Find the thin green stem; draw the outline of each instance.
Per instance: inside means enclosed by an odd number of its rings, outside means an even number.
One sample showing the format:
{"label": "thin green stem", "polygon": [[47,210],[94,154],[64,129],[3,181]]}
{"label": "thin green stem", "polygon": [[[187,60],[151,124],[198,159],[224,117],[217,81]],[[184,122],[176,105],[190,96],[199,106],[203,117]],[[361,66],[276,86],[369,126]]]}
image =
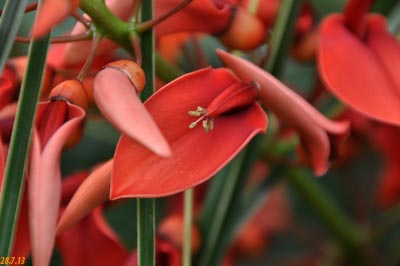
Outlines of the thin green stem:
{"label": "thin green stem", "polygon": [[291,186],[308,204],[315,212],[327,229],[335,236],[348,260],[352,262],[352,265],[371,265],[363,247],[366,243],[366,236],[356,225],[352,223],[344,213],[337,206],[334,201],[329,195],[317,182],[314,176],[310,172],[303,169],[297,169],[293,168],[288,170],[286,176],[288,181]]}
{"label": "thin green stem", "polygon": [[92,19],[95,25],[97,30],[101,31],[101,34],[108,37],[116,42],[128,51],[132,51],[132,47],[130,43],[130,34],[132,30],[130,24],[123,21],[110,12],[108,8],[104,5],[104,0],[81,0],[80,4],[80,8],[89,15]]}
{"label": "thin green stem", "polygon": [[191,256],[192,238],[193,216],[193,189],[189,189],[184,192],[184,237],[183,242],[182,261],[182,265],[185,266],[191,266]]}
{"label": "thin green stem", "polygon": [[216,204],[213,218],[209,222],[210,229],[208,231],[207,235],[204,235],[204,243],[201,251],[198,257],[199,262],[198,265],[201,266],[216,265],[220,264],[215,259],[220,257],[215,254],[215,250],[225,221],[225,218],[231,205],[231,202],[234,197],[237,196],[234,192],[240,179],[240,167],[244,159],[245,152],[241,152],[230,165],[227,175],[226,181],[219,194],[220,198]]}
{"label": "thin green stem", "polygon": [[0,19],[0,74],[2,73],[4,66],[10,52],[14,39],[16,35],[24,13],[27,2],[27,0],[17,0],[19,1],[12,0],[8,0],[5,5],[4,11],[2,13]]}
{"label": "thin green stem", "polygon": [[[96,26],[96,29],[100,30],[104,35],[120,45],[126,50],[134,53],[136,57],[138,49],[134,49],[134,43],[132,46],[132,39],[137,37],[134,25],[135,21],[128,23],[122,21],[111,13],[109,11],[101,0],[81,0],[80,6],[93,20]],[[163,81],[170,81],[176,78],[182,74],[182,72],[174,66],[163,60],[161,56],[156,56],[156,61],[157,73]],[[153,35],[152,31],[148,30],[141,34],[142,36]],[[141,21],[151,20],[142,17]],[[142,47],[141,54],[145,53]],[[147,94],[145,98],[151,95]],[[142,40],[147,38],[145,36]]]}
{"label": "thin green stem", "polygon": [[139,266],[155,266],[155,199],[137,199],[137,241],[138,263]]}
{"label": "thin green stem", "polygon": [[[142,67],[146,75],[146,85],[142,92],[141,92],[140,96],[143,101],[152,95],[155,90],[155,51],[154,30],[150,29],[142,33],[141,38],[141,49],[143,58],[143,62]],[[153,16],[153,0],[146,0],[148,1],[143,1],[141,17],[141,21],[151,20]]]}
{"label": "thin green stem", "polygon": [[79,80],[80,82],[84,82],[83,81],[89,72],[94,60],[96,51],[100,42],[102,38],[101,34],[95,33],[94,32],[94,36],[93,36],[91,48],[88,56],[81,70],[77,76],[77,80]]}
{"label": "thin green stem", "polygon": [[[155,220],[155,199],[137,199],[138,213],[138,219],[137,223],[138,227],[138,266],[155,266]],[[155,54],[154,33],[152,29],[145,32],[141,37],[141,47],[143,62],[142,67],[146,76],[146,82],[145,87],[141,94],[142,100],[147,99],[155,90]],[[153,15],[153,0],[147,0],[142,2],[141,11],[141,19],[144,20],[152,19]]]}
{"label": "thin green stem", "polygon": [[280,76],[287,57],[293,35],[294,31],[294,27],[300,8],[302,0],[282,0],[280,6],[279,13],[273,29],[272,34],[270,41],[270,50],[268,60],[265,69],[269,72],[275,76],[279,77]]}
{"label": "thin green stem", "polygon": [[49,40],[49,35],[45,38],[32,42],[29,49],[29,58],[27,70],[24,78],[20,94],[18,107],[15,120],[5,172],[4,181],[0,202],[0,256],[9,256],[11,252],[20,204],[21,200],[25,177],[25,171],[35,114],[40,93],[46,58]]}

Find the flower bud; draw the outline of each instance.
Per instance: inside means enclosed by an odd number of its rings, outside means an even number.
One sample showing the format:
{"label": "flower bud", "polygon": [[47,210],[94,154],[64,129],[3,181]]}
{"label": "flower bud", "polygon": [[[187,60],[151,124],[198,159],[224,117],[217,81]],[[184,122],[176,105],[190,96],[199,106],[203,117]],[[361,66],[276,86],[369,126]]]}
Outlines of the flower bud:
{"label": "flower bud", "polygon": [[63,99],[69,102],[82,108],[86,111],[88,108],[88,98],[87,93],[81,82],[75,79],[71,79],[73,80],[67,80],[62,82],[52,89],[49,96],[50,99]]}
{"label": "flower bud", "polygon": [[263,44],[267,37],[267,31],[263,24],[257,17],[250,13],[246,11],[241,7],[239,7],[233,10],[233,17],[229,27],[219,38],[223,44],[230,48],[244,50],[251,50],[256,48]]}
{"label": "flower bud", "polygon": [[113,62],[106,65],[105,68],[113,68],[118,70],[124,73],[128,78],[135,88],[138,95],[143,89],[145,84],[145,74],[143,70],[139,65],[132,61],[128,60],[119,60]]}

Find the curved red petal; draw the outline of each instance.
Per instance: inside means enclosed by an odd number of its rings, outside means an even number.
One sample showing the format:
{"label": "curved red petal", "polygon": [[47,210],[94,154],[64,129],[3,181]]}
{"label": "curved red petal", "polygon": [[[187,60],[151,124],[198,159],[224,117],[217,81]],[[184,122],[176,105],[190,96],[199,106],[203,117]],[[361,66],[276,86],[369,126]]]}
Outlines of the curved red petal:
{"label": "curved red petal", "polygon": [[376,14],[374,15],[369,15],[367,22],[367,28],[368,30],[365,37],[365,42],[367,46],[371,49],[380,63],[382,68],[386,71],[388,79],[394,84],[397,93],[397,99],[400,99],[400,78],[398,74],[398,70],[400,69],[400,45],[394,36],[391,35],[388,31],[387,23],[386,18],[381,15]]}
{"label": "curved red petal", "polygon": [[80,0],[46,0],[39,9],[39,13],[35,22],[32,32],[32,36],[35,38],[40,38],[51,30],[51,28],[60,22],[64,19],[73,11],[79,6]]}
{"label": "curved red petal", "polygon": [[310,155],[316,175],[322,175],[327,171],[331,152],[330,141],[328,137],[328,132],[342,141],[347,134],[349,129],[349,124],[346,122],[334,122],[327,119],[296,93],[288,88],[276,78],[248,61],[218,49],[217,54],[226,65],[233,70],[235,74],[245,82],[256,81],[260,86],[260,97],[265,106],[274,113],[281,119],[293,126],[300,134],[307,151]]}
{"label": "curved red petal", "polygon": [[[54,243],[55,233],[61,194],[61,181],[60,164],[59,160],[62,149],[71,133],[81,122],[84,119],[85,113],[81,108],[68,104],[69,120],[60,127],[46,143],[45,147],[41,147],[41,145],[38,134],[35,129],[33,137],[30,169],[28,186],[30,227],[32,251],[32,259],[36,265],[48,265],[50,260]],[[41,104],[40,109],[44,109],[49,102]]]}
{"label": "curved red petal", "polygon": [[207,134],[200,124],[192,129],[188,127],[196,118],[187,114],[189,110],[194,110],[199,106],[207,106],[222,90],[239,81],[226,69],[212,69],[208,68],[185,75],[156,92],[145,104],[146,107],[171,145],[172,157],[168,159],[158,157],[141,147],[124,135],[120,139],[115,153],[111,187],[111,199],[126,197],[159,197],[173,194],[206,181],[233,158],[255,134],[265,131],[267,120],[266,116],[262,109],[257,103],[245,110],[229,115],[214,117],[214,129]]}
{"label": "curved red petal", "polygon": [[59,221],[57,227],[57,235],[67,230],[88,214],[95,208],[107,201],[109,196],[111,176],[113,161],[111,160],[99,167],[92,172],[79,187],[70,201]]}
{"label": "curved red petal", "polygon": [[141,102],[137,95],[134,87],[125,74],[113,68],[106,68],[98,73],[95,79],[93,93],[94,99],[98,107],[106,118],[110,122],[120,131],[160,156],[169,157],[171,153],[169,145],[158,128],[153,119]]}
{"label": "curved red petal", "polygon": [[[212,0],[196,0],[192,2],[182,10],[171,16],[156,26],[155,28],[157,36],[179,32],[205,32],[213,34],[218,34],[223,32],[228,27],[232,14],[232,5],[228,3],[221,3],[218,5]],[[179,0],[158,0],[155,5],[156,9],[155,10],[156,17],[159,17],[172,9],[182,2]]]}
{"label": "curved red petal", "polygon": [[[346,29],[343,23],[343,16],[339,15],[331,15],[324,20],[321,26],[320,33],[320,42],[318,56],[318,66],[323,80],[328,89],[342,101],[363,114],[378,120],[396,125],[400,125],[400,100],[397,82],[393,80],[394,77],[382,61],[387,62],[388,53],[380,50],[383,48],[398,51],[398,48],[393,49],[393,41],[384,44],[389,38],[386,34],[376,30],[373,26],[369,25],[366,32],[367,39],[367,43],[362,43],[359,39]],[[393,72],[398,61],[396,58],[396,62],[393,66]],[[390,53],[391,58],[396,56]]]}
{"label": "curved red petal", "polygon": [[128,258],[128,253],[116,235],[106,222],[103,216],[103,208],[99,207],[94,210],[90,215],[70,230],[64,233],[57,238],[57,246],[63,259],[63,265],[67,266],[102,265],[122,265]]}

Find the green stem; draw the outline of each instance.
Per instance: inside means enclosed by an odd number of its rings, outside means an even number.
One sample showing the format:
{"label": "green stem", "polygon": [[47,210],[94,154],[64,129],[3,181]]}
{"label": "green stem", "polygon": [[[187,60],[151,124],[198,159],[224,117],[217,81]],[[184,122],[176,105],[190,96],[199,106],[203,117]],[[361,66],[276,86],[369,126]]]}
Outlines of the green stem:
{"label": "green stem", "polygon": [[222,186],[222,191],[219,191],[219,197],[214,210],[213,211],[214,214],[211,220],[209,220],[209,228],[206,235],[204,235],[203,245],[198,257],[198,266],[219,265],[218,261],[219,255],[215,253],[216,249],[218,245],[219,238],[225,221],[225,218],[231,205],[231,202],[236,195],[235,191],[241,175],[240,168],[244,159],[245,152],[242,152],[230,163],[223,187]]}
{"label": "green stem", "polygon": [[11,252],[15,229],[21,200],[25,177],[25,169],[31,137],[34,120],[42,82],[49,40],[49,35],[45,38],[32,42],[29,49],[29,58],[27,70],[24,78],[20,94],[17,112],[16,115],[5,172],[4,182],[1,195],[0,204],[0,256],[9,256]]}
{"label": "green stem", "polygon": [[90,16],[93,22],[96,26],[96,30],[102,31],[100,33],[113,40],[123,47],[125,49],[132,52],[132,47],[130,41],[130,34],[133,30],[129,23],[127,23],[121,20],[109,11],[109,10],[105,5],[103,0],[81,0],[80,4],[80,8]]}
{"label": "green stem", "polygon": [[287,57],[293,35],[294,31],[294,27],[300,8],[301,0],[282,0],[281,3],[278,16],[273,29],[271,38],[269,43],[270,47],[269,46],[270,51],[267,63],[265,67],[266,70],[275,76],[279,77],[280,76]]}
{"label": "green stem", "polygon": [[[138,266],[155,266],[155,220],[155,199],[137,199],[138,213],[138,222],[137,220],[138,228]],[[144,100],[148,98],[155,90],[155,56],[154,33],[152,29],[142,34],[141,39],[141,47],[143,63],[142,66],[146,76],[146,82],[145,87],[140,96]],[[142,2],[141,11],[141,20],[147,20],[152,19],[153,15],[153,0],[147,0]]]}
{"label": "green stem", "polygon": [[[141,34],[141,49],[143,57],[143,62],[142,67],[146,75],[146,85],[142,92],[141,92],[140,96],[143,101],[152,95],[155,90],[155,51],[154,30],[150,29]],[[147,0],[143,1],[141,17],[141,21],[151,20],[153,16],[153,0]]]}
{"label": "green stem", "polygon": [[315,212],[326,227],[337,239],[341,246],[344,253],[349,261],[353,263],[352,265],[370,265],[366,253],[363,249],[362,246],[366,244],[366,237],[361,230],[346,217],[342,210],[339,209],[333,200],[329,195],[328,192],[323,190],[321,186],[317,183],[316,178],[308,171],[301,169],[289,169],[287,172],[287,179],[292,188],[302,197]]}
{"label": "green stem", "polygon": [[9,54],[23,16],[25,7],[27,3],[27,0],[17,0],[19,1],[12,0],[8,0],[5,5],[4,11],[2,13],[0,19],[0,74],[2,73],[4,66]]}
{"label": "green stem", "polygon": [[182,266],[191,266],[191,258],[192,236],[193,214],[193,188],[189,189],[184,192],[184,233],[182,257]]}
{"label": "green stem", "polygon": [[138,262],[138,266],[155,266],[155,199],[137,199],[137,234],[138,240],[137,239]]}
{"label": "green stem", "polygon": [[[134,52],[131,42],[132,34],[136,34],[134,27],[131,23],[124,22],[110,12],[104,4],[102,0],[81,0],[80,7],[92,18],[97,30],[101,31],[100,33],[104,35],[120,45],[126,50],[130,52]],[[177,67],[167,62],[159,54],[156,58],[157,75],[159,75],[162,80],[167,82],[179,77],[182,73]],[[143,40],[144,36],[153,34],[151,30],[147,30],[141,34]],[[146,21],[149,19],[142,17],[141,21]],[[142,53],[146,53],[142,46]],[[145,98],[151,95],[147,94]]]}

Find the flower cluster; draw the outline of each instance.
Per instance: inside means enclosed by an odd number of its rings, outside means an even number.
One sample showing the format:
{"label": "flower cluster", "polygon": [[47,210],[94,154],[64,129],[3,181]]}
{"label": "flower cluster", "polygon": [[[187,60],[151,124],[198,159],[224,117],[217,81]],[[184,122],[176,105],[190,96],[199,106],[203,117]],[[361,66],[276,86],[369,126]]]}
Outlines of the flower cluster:
{"label": "flower cluster", "polygon": [[[349,0],[341,13],[318,14],[318,7],[327,7],[323,3],[277,0],[244,1],[230,0],[44,0],[21,7],[21,13],[35,11],[35,17],[28,37],[10,36],[13,40],[37,44],[49,37],[51,43],[42,67],[41,86],[32,86],[39,96],[30,99],[36,110],[27,143],[18,139],[19,126],[29,114],[22,113],[23,95],[30,90],[30,75],[34,70],[33,55],[0,56],[0,66],[4,65],[0,82],[0,234],[10,231],[10,239],[0,243],[1,256],[28,257],[34,266],[56,265],[54,258],[57,254],[64,265],[237,265],[238,258],[259,257],[273,244],[273,237],[293,231],[296,239],[309,237],[319,249],[315,252],[305,252],[309,257],[293,257],[294,261],[280,260],[298,266],[304,258],[317,264],[322,261],[342,264],[367,265],[372,258],[379,264],[388,262],[373,242],[383,241],[377,233],[385,231],[392,220],[379,223],[365,235],[320,186],[320,180],[346,178],[343,190],[350,194],[361,193],[356,185],[356,165],[367,151],[379,155],[383,162],[375,172],[369,166],[361,167],[364,174],[376,174],[375,186],[367,196],[385,219],[386,210],[400,201],[399,157],[397,153],[400,119],[400,81],[396,72],[400,64],[400,44],[388,29],[385,15],[371,14],[375,0]],[[337,240],[328,243],[342,250],[333,255],[322,247],[329,241],[315,235],[315,228],[305,229],[290,220],[298,215],[285,185],[300,194]],[[141,209],[142,203],[159,197],[160,205],[156,209],[161,220],[156,227],[154,212]],[[17,164],[23,169],[19,187],[11,187],[10,167]],[[115,214],[119,207],[132,204],[132,198],[137,202],[137,215]],[[138,225],[138,240],[132,245],[122,228]],[[66,29],[62,22],[73,17],[78,22],[63,35],[54,37],[54,33]],[[16,194],[14,214],[6,211],[6,196]],[[0,17],[17,24],[17,19],[7,16],[10,8],[6,5]],[[368,206],[353,210],[367,220]],[[284,74],[292,70],[306,86]],[[26,153],[18,150],[17,145],[27,145]],[[7,25],[0,24],[0,33],[5,32]],[[303,71],[313,65],[313,74]],[[15,222],[6,225],[1,223],[11,219]],[[116,220],[131,217],[121,224]],[[351,195],[359,202],[364,198]]]}

